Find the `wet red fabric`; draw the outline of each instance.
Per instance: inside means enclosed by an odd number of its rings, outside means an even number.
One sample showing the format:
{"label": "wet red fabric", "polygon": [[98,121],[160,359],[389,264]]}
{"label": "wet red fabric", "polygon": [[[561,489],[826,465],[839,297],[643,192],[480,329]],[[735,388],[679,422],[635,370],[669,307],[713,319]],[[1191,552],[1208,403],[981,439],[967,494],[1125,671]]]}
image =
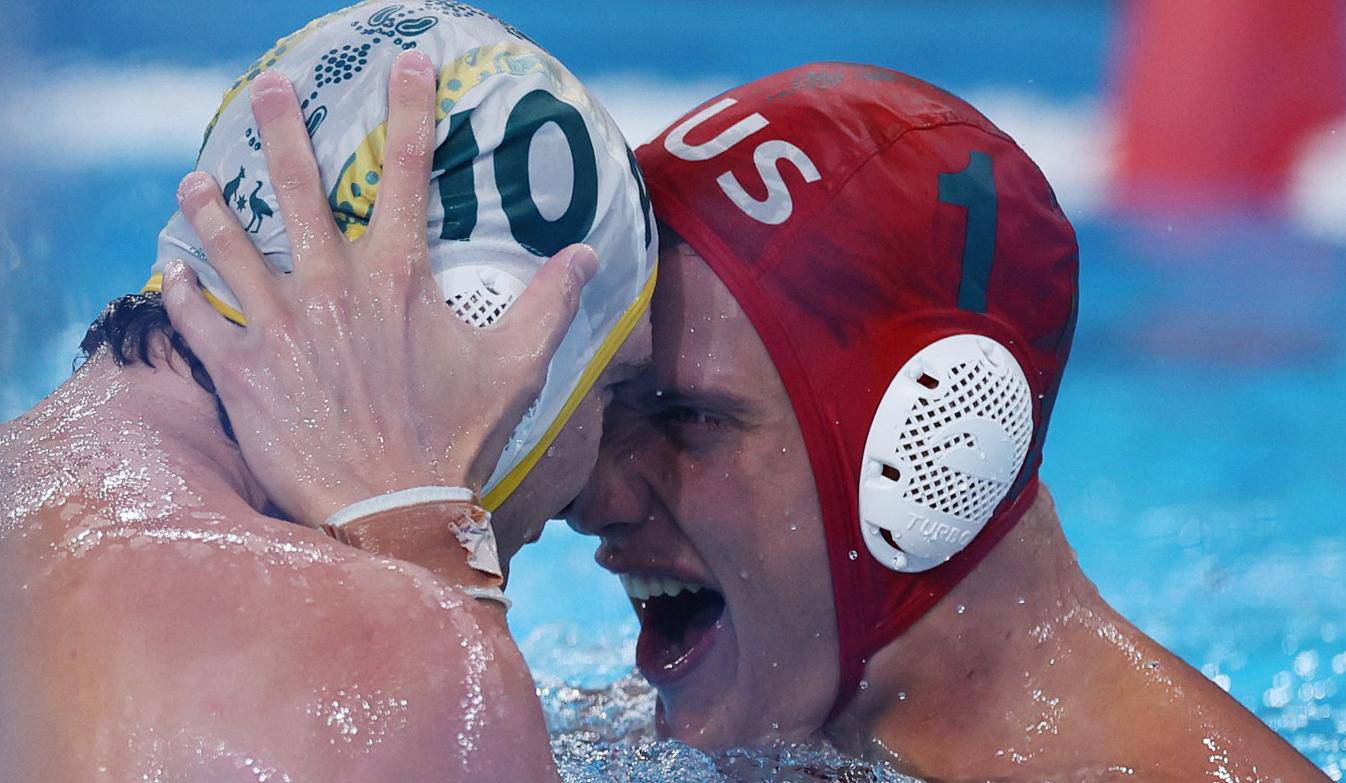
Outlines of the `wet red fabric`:
{"label": "wet red fabric", "polygon": [[[840,642],[841,679],[834,711],[842,709],[856,691],[869,657],[903,633],[952,589],[1012,527],[1032,503],[1043,438],[1070,346],[1076,313],[1078,254],[1074,233],[1041,172],[1013,141],[967,103],[926,83],[891,70],[845,63],[818,63],[772,75],[707,101],[636,152],[658,217],[699,252],[736,297],[769,351],[791,398],[808,450],[824,519]],[[906,360],[933,340],[967,331],[993,337],[1014,353],[1034,390],[1034,438],[1024,467],[1009,495],[970,546],[943,565],[919,574],[893,573],[868,554],[859,530],[858,489],[865,438],[883,392]],[[996,205],[993,263],[986,281],[985,312],[959,308],[970,209],[941,199],[941,175],[967,170],[975,152],[990,157]]]}

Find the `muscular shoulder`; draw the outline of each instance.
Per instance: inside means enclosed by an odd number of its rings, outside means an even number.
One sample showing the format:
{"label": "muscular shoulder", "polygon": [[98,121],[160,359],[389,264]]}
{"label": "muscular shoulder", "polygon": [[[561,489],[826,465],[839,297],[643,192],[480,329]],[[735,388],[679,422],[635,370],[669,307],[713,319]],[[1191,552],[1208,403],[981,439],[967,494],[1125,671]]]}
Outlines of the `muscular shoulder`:
{"label": "muscular shoulder", "polygon": [[[186,508],[148,520],[120,520],[98,504],[74,499],[34,520],[45,542],[30,554],[25,583],[16,585],[28,635],[15,660],[35,692],[47,694],[46,703],[31,705],[37,723],[51,726],[64,747],[89,749],[88,765],[100,766],[119,757],[107,744],[144,742],[171,749],[181,763],[195,763],[202,749],[238,748],[248,756],[326,776],[356,764],[400,764],[387,750],[405,741],[419,748],[414,761],[430,770],[469,760],[448,757],[461,735],[512,709],[537,710],[528,676],[499,616],[417,567],[366,555],[309,530],[234,508],[229,514]],[[144,757],[133,747],[120,761]]]}

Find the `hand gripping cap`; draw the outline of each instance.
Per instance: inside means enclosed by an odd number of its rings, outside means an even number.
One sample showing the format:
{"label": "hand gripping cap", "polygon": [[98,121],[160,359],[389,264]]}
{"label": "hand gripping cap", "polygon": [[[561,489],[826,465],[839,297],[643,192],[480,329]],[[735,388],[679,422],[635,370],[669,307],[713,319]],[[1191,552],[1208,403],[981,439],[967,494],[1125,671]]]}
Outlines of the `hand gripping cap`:
{"label": "hand gripping cap", "polygon": [[926,83],[891,70],[844,63],[818,63],[772,75],[707,101],[637,152],[658,217],[699,252],[735,296],[766,346],[787,389],[809,453],[823,517],[839,632],[841,677],[835,712],[853,696],[869,657],[905,631],[955,586],[1032,504],[1044,437],[1075,323],[1078,261],[1074,233],[1041,172],[1012,140],[967,103]]}
{"label": "hand gripping cap", "polygon": [[[657,245],[648,201],[635,160],[611,117],[565,67],[509,25],[465,4],[443,0],[405,3],[364,2],[319,19],[281,40],[232,85],[207,130],[196,168],[213,175],[260,251],[277,271],[290,271],[294,260],[245,90],[262,71],[277,69],[294,83],[337,225],[350,241],[364,234],[375,206],[384,158],[388,76],[397,54],[414,47],[428,55],[437,67],[438,105],[427,230],[432,270],[448,304],[467,322],[484,327],[500,317],[547,258],[569,244],[585,241],[596,249],[600,267],[583,292],[579,312],[552,360],[543,392],[516,429],[483,493],[483,505],[496,509],[539,459],[639,319],[652,293]],[[147,290],[159,289],[163,264],[178,257],[192,265],[216,309],[232,320],[244,323],[237,301],[214,269],[184,216],[176,212],[160,235],[157,261]]]}

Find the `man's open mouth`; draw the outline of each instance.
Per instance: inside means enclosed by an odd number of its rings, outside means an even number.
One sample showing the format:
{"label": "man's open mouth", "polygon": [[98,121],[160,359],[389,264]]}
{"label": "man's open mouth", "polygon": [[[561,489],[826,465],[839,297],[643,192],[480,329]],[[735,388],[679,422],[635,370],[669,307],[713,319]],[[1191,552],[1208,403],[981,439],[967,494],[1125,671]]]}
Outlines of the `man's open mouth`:
{"label": "man's open mouth", "polygon": [[641,630],[637,646],[637,663],[643,674],[655,685],[665,684],[686,675],[696,666],[713,645],[725,607],[724,595],[707,585],[687,583],[675,578],[644,575],[621,574],[620,578],[640,618]]}

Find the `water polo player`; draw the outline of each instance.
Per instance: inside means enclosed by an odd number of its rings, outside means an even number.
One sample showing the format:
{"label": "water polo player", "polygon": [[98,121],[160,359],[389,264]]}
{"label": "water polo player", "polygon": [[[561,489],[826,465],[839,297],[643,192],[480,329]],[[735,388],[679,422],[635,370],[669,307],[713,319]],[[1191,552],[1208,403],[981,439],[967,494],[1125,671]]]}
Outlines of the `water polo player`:
{"label": "water polo player", "polygon": [[0,431],[3,654],[0,748],[7,779],[555,780],[534,686],[505,624],[500,572],[511,553],[577,493],[596,455],[605,389],[646,358],[656,239],[634,159],[608,116],[561,65],[511,28],[466,5],[428,0],[402,4],[366,3],[321,19],[279,42],[229,92],[203,143],[198,172],[185,179],[147,293],[112,302],[85,339],[89,360],[51,398]]}
{"label": "water polo player", "polygon": [[660,733],[708,749],[827,734],[844,749],[884,757],[910,773],[937,780],[1322,780],[1321,774],[1233,699],[1113,612],[1080,571],[1038,472],[1047,425],[1071,342],[1077,303],[1077,249],[1074,233],[1041,173],[1013,141],[968,104],[915,78],[880,68],[830,63],[796,68],[735,89],[701,105],[637,152],[662,229],[661,278],[652,309],[654,352],[650,370],[621,388],[607,414],[600,463],[570,515],[576,529],[602,537],[597,562],[620,575],[641,619],[637,664],[657,689]]}

